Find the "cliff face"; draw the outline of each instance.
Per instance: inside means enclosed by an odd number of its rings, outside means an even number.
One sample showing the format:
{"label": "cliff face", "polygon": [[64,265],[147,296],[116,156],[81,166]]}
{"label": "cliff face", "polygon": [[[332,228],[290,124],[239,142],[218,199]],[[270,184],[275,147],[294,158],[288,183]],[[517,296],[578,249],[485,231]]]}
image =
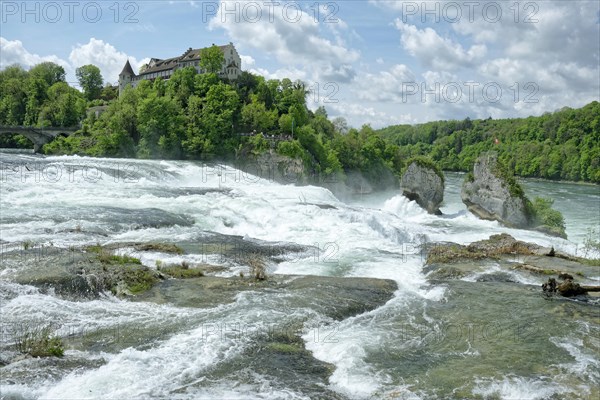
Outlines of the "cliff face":
{"label": "cliff face", "polygon": [[283,184],[308,184],[308,178],[302,160],[281,155],[271,150],[271,151],[255,156],[249,156],[242,159],[238,159],[235,164],[235,167],[251,175],[270,181],[277,182]]}
{"label": "cliff face", "polygon": [[416,201],[419,205],[430,213],[440,215],[439,207],[443,201],[444,187],[444,183],[442,179],[435,170],[424,165],[421,165],[417,162],[412,162],[404,173],[401,180],[401,184],[403,195],[412,200]]}
{"label": "cliff face", "polygon": [[472,178],[468,177],[463,184],[461,194],[462,201],[472,213],[482,219],[498,221],[507,226],[517,228],[529,228],[531,223],[531,216],[528,210],[526,197],[522,195],[522,191],[515,182],[511,182],[500,173],[497,157],[497,153],[492,152],[481,155],[475,162]]}

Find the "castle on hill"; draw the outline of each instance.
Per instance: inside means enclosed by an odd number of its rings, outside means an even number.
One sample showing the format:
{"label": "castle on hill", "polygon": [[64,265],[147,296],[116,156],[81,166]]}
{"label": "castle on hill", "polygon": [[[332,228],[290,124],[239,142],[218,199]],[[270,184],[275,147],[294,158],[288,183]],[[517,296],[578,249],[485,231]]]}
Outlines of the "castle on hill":
{"label": "castle on hill", "polygon": [[[152,58],[149,63],[141,67],[138,75],[134,72],[128,60],[125,65],[119,76],[119,93],[120,95],[127,85],[135,87],[143,80],[153,80],[160,77],[164,80],[168,80],[177,69],[192,66],[200,73],[206,73],[200,66],[200,55],[203,48],[195,49],[190,48],[180,56],[167,59],[162,59]],[[241,73],[241,59],[232,42],[226,45],[218,46],[224,54],[224,62],[221,71],[217,74],[221,77],[233,80],[237,79]]]}

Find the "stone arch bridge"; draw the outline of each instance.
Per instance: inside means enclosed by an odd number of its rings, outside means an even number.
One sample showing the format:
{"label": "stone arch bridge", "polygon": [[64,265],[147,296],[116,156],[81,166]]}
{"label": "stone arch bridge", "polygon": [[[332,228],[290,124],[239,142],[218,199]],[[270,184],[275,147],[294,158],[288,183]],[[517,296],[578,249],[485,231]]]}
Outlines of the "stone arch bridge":
{"label": "stone arch bridge", "polygon": [[33,144],[33,149],[35,153],[39,152],[43,145],[50,142],[59,136],[68,137],[79,129],[79,127],[50,127],[42,128],[26,126],[0,126],[0,135],[20,134],[29,139]]}

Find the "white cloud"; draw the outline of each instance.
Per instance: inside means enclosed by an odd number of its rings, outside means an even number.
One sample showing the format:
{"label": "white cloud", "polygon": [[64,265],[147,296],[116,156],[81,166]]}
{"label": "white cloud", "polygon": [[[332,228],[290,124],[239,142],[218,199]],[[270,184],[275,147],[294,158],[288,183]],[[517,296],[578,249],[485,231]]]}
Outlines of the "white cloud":
{"label": "white cloud", "polygon": [[405,64],[398,64],[393,66],[388,70],[384,70],[374,74],[370,73],[364,73],[354,84],[352,90],[359,99],[370,101],[393,102],[399,102],[403,101],[402,95],[408,84],[415,81],[415,75]]}
{"label": "white cloud", "polygon": [[401,41],[403,46],[409,53],[417,58],[427,67],[432,67],[440,69],[447,69],[459,67],[469,67],[473,62],[481,59],[486,55],[487,47],[481,44],[476,44],[465,50],[462,45],[447,38],[443,38],[432,28],[419,29],[415,26],[404,23],[400,19],[396,19],[395,24],[396,28],[401,32]]}
{"label": "white cloud", "polygon": [[48,55],[42,56],[31,53],[25,49],[22,42],[18,40],[10,41],[0,36],[0,51],[2,55],[0,58],[0,68],[4,68],[9,65],[14,64],[18,64],[26,68],[31,67],[39,63],[47,61],[53,62],[65,68],[67,82],[74,86],[78,86],[75,74],[76,68],[89,64],[93,64],[100,68],[105,83],[117,84],[118,80],[118,75],[129,58],[134,70],[138,70],[140,66],[149,61],[149,59],[144,59],[139,61],[134,57],[127,56],[127,54],[120,52],[113,46],[99,39],[91,38],[89,42],[85,44],[79,44],[72,49],[68,61],[62,59],[55,55]]}
{"label": "white cloud", "polygon": [[199,6],[198,2],[196,1],[190,0],[188,1],[169,1],[169,4],[172,5],[187,4],[190,6],[194,8],[198,8]]}
{"label": "white cloud", "polygon": [[309,82],[309,78],[306,71],[292,67],[283,67],[285,68],[280,68],[272,72],[264,68],[250,68],[248,72],[259,75],[264,76],[266,80],[273,79],[280,79],[288,78],[293,81],[297,80],[301,80],[305,82],[310,85],[314,82]]}
{"label": "white cloud", "polygon": [[[268,9],[261,10],[263,15],[256,20],[254,13],[243,14],[240,2],[223,0],[217,12],[209,24],[210,29],[223,28],[235,43],[245,47],[253,48],[275,57],[279,63],[287,67],[295,67],[310,71],[315,80],[326,80],[333,79],[349,81],[355,76],[352,63],[359,59],[359,53],[343,46],[340,39],[335,43],[324,36],[319,22],[310,14],[292,7],[285,8],[283,3],[273,6],[271,13]],[[230,15],[224,10],[239,10]]]}
{"label": "white cloud", "polygon": [[242,68],[245,69],[246,69],[255,65],[255,60],[252,56],[244,55],[240,55],[240,56],[242,63]]}
{"label": "white cloud", "polygon": [[71,52],[69,56],[69,61],[74,69],[84,65],[91,64],[96,65],[101,71],[105,81],[113,84],[118,82],[118,76],[128,59],[130,62],[134,71],[138,71],[140,66],[148,62],[148,58],[137,61],[137,59],[117,50],[114,46],[99,39],[91,38],[87,44],[78,44]]}
{"label": "white cloud", "polygon": [[380,110],[378,106],[366,106],[362,104],[348,102],[350,103],[343,103],[326,104],[328,111],[330,108],[330,117],[332,118],[340,116],[345,118],[349,123],[349,125],[358,128],[367,123],[375,128],[398,124],[411,124],[417,122],[410,113],[404,114],[396,114],[392,115]]}
{"label": "white cloud", "polygon": [[53,62],[62,66],[65,68],[70,68],[69,64],[55,55],[41,56],[40,55],[31,53],[25,49],[22,42],[18,40],[11,41],[4,38],[5,37],[0,37],[0,68],[4,68],[13,64],[18,64],[25,68],[28,68],[42,62]]}

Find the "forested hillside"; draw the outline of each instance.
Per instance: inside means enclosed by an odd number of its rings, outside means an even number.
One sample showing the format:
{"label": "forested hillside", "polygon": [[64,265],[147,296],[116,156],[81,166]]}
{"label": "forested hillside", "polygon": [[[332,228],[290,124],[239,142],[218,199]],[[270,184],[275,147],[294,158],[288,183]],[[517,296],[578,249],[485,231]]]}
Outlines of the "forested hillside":
{"label": "forested hillside", "polygon": [[[0,125],[57,126],[71,126],[79,124],[81,130],[67,138],[59,138],[43,147],[46,154],[77,154],[104,157],[130,157],[162,159],[214,159],[229,160],[259,153],[272,149],[281,154],[301,158],[306,168],[306,175],[317,180],[345,181],[347,172],[357,172],[366,177],[374,188],[383,188],[395,183],[402,167],[398,145],[386,144],[368,125],[359,130],[349,129],[342,119],[330,121],[324,108],[311,112],[306,105],[307,91],[303,82],[286,79],[270,80],[245,72],[236,82],[219,79],[215,74],[197,74],[193,67],[178,69],[169,80],[142,81],[136,88],[128,88],[117,98],[113,87],[91,87],[82,80],[83,93],[67,85],[63,68],[53,63],[44,63],[26,71],[15,65],[0,72]],[[28,140],[18,135],[12,138],[2,137],[0,145],[30,147]],[[105,106],[98,118],[94,112],[85,112],[90,106]],[[87,66],[92,75],[99,74],[91,66]]]}
{"label": "forested hillside", "polygon": [[[0,71],[0,125],[80,127],[79,131],[68,138],[60,138],[43,147],[46,154],[77,154],[101,157],[128,157],[166,159],[215,159],[228,160],[258,154],[271,149],[281,154],[301,158],[309,176],[346,181],[350,174],[359,173],[375,188],[384,188],[397,183],[405,161],[415,156],[424,155],[438,162],[443,169],[469,171],[476,157],[483,151],[494,149],[499,153],[501,161],[514,169],[517,175],[553,179],[580,180],[600,183],[600,104],[596,101],[578,110],[568,109],[524,119],[443,121],[416,125],[393,126],[376,131],[366,124],[358,130],[348,127],[343,118],[329,120],[324,107],[312,112],[306,105],[307,89],[303,82],[286,79],[272,81],[245,71],[237,81],[222,80],[214,74],[197,74],[193,67],[178,69],[169,80],[142,81],[136,88],[128,88],[118,97],[116,87],[103,85],[100,70],[91,64],[76,70],[82,92],[66,83],[64,68],[47,61],[27,71],[16,65]],[[0,136],[1,147],[32,147],[23,136]]]}
{"label": "forested hillside", "polygon": [[392,126],[377,131],[385,140],[400,146],[403,159],[415,155],[426,155],[439,162],[442,169],[466,171],[470,170],[476,157],[483,151],[492,149],[498,152],[501,160],[512,168],[518,176],[593,182],[600,183],[600,103],[593,102],[580,109],[565,108],[553,113],[547,113],[541,116],[519,119],[443,121],[411,126],[410,125]]}

